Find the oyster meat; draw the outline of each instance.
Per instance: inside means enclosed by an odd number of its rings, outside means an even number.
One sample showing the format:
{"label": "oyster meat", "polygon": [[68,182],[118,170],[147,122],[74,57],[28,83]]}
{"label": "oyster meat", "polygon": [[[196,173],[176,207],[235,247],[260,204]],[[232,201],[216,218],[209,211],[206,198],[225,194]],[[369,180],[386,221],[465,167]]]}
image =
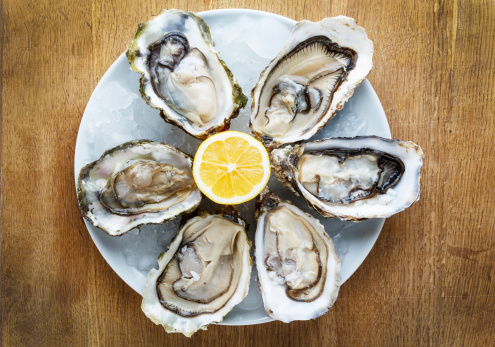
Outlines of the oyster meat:
{"label": "oyster meat", "polygon": [[233,75],[214,49],[209,28],[203,20],[193,13],[176,10],[165,10],[145,23],[141,23],[135,37],[127,51],[127,56],[132,70],[141,73],[141,95],[149,105],[160,110],[164,120],[180,127],[193,136],[203,139],[214,133],[228,129],[231,118],[237,116],[239,108],[244,107],[247,100]]}
{"label": "oyster meat", "polygon": [[247,295],[251,270],[250,245],[245,232],[245,223],[234,214],[205,214],[191,219],[181,228],[167,251],[158,258],[159,268],[150,270],[143,292],[142,311],[154,322],[163,326],[167,332],[181,332],[188,337],[199,329],[205,329],[208,324],[222,321],[225,315]]}
{"label": "oyster meat", "polygon": [[424,156],[420,147],[413,143],[397,140],[391,140],[374,136],[365,136],[352,138],[334,138],[276,149],[271,153],[273,169],[277,178],[298,194],[302,195],[315,210],[325,217],[338,217],[343,220],[355,221],[370,218],[385,218],[403,210],[419,199],[420,193],[420,170]]}
{"label": "oyster meat", "polygon": [[305,140],[312,136],[329,121],[352,95],[356,87],[366,78],[372,67],[373,43],[368,39],[364,29],[356,25],[353,19],[343,16],[326,18],[319,22],[301,21],[294,27],[291,37],[279,53],[261,74],[259,81],[253,90],[252,106],[250,126],[254,134],[264,142],[266,146],[272,148],[282,144]]}
{"label": "oyster meat", "polygon": [[282,200],[265,189],[258,201],[259,207],[257,214],[258,219],[255,240],[255,251],[256,267],[258,272],[259,288],[262,294],[265,310],[270,317],[285,322],[314,319],[326,313],[336,300],[340,284],[340,273],[341,263],[331,240],[318,220],[289,203]]}
{"label": "oyster meat", "polygon": [[87,165],[81,169],[77,184],[78,199],[82,215],[95,226],[102,229],[112,236],[121,235],[135,227],[149,223],[161,223],[182,213],[195,209],[201,201],[201,195],[193,179],[191,168],[192,160],[186,155],[173,147],[166,144],[144,140],[138,140],[129,142],[107,151],[96,161]]}

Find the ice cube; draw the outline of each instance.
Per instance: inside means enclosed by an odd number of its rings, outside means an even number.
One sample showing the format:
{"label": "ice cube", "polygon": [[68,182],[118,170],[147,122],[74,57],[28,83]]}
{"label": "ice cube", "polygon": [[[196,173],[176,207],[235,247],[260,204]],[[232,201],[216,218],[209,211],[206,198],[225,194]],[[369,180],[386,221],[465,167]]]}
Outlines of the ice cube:
{"label": "ice cube", "polygon": [[[268,16],[258,21],[253,28],[253,37],[248,41],[252,50],[259,56],[270,60],[274,58],[282,48],[290,34],[291,30],[278,19]],[[266,33],[270,32],[270,40],[266,40]]]}
{"label": "ice cube", "polygon": [[236,308],[244,310],[257,310],[263,307],[263,302],[261,294],[257,287],[257,272],[254,267],[251,273],[250,286],[248,294],[240,304]]}

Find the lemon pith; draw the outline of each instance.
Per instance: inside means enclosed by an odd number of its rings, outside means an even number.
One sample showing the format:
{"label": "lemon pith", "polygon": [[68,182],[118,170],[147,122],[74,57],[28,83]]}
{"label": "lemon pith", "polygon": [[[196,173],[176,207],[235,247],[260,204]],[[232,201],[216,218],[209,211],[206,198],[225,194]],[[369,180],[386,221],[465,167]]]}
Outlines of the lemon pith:
{"label": "lemon pith", "polygon": [[267,184],[270,174],[270,166],[268,154],[262,144],[254,138],[246,134],[234,131],[227,131],[210,137],[201,144],[196,153],[193,168],[193,176],[200,190],[210,199],[220,204],[240,204],[257,196]]}

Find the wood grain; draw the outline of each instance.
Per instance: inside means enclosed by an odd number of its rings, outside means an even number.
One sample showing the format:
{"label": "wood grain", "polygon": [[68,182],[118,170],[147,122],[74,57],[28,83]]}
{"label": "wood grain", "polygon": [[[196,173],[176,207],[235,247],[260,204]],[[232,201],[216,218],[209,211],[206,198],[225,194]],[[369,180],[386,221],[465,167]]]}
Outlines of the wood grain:
{"label": "wood grain", "polygon": [[[1,41],[2,58],[1,107],[1,330],[3,346],[172,345],[269,345],[342,346],[399,345],[495,346],[495,148],[493,139],[495,126],[495,2],[488,0],[459,1],[347,1],[299,0],[264,2],[255,0],[237,1],[157,1],[42,0],[31,2],[4,0],[2,4]],[[336,304],[328,314],[314,321],[285,324],[277,322],[254,326],[237,327],[213,326],[189,339],[176,334],[167,334],[143,315],[140,308],[141,298],[114,273],[97,251],[79,215],[74,187],[73,161],[76,137],[83,110],[95,86],[111,64],[125,49],[139,22],[159,12],[163,8],[179,8],[196,12],[219,8],[249,8],[271,12],[295,19],[319,20],[324,17],[342,14],[354,17],[359,25],[364,26],[375,45],[374,68],[369,78],[382,103],[390,123],[393,137],[411,140],[421,145],[426,155],[422,178],[422,197],[420,202],[388,220],[375,246],[361,267],[342,287]]]}

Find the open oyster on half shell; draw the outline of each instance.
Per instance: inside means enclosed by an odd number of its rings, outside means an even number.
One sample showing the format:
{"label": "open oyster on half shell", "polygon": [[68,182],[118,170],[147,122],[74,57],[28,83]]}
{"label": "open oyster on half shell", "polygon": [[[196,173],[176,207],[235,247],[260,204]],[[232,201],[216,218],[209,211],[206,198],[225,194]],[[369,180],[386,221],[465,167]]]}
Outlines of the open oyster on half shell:
{"label": "open oyster on half shell", "polygon": [[236,80],[214,48],[209,28],[201,18],[193,13],[176,10],[165,10],[145,23],[141,23],[135,36],[126,53],[132,70],[142,74],[140,92],[145,101],[151,106],[160,110],[164,120],[180,127],[193,136],[204,139],[210,135],[229,128],[230,119],[237,116],[239,109],[245,106],[247,100]]}
{"label": "open oyster on half shell", "polygon": [[114,236],[121,235],[130,230],[141,225],[150,223],[157,224],[173,218],[182,213],[194,210],[201,201],[201,194],[194,181],[191,168],[192,160],[185,154],[167,144],[145,140],[136,140],[121,145],[105,152],[100,159],[87,165],[81,169],[77,184],[78,201],[82,215],[95,226]]}
{"label": "open oyster on half shell", "polygon": [[250,126],[254,134],[270,149],[281,144],[298,142],[309,138],[328,122],[352,95],[356,87],[366,78],[372,67],[373,44],[367,37],[365,30],[357,25],[352,18],[341,16],[326,18],[319,22],[302,21],[296,24],[287,43],[261,74],[258,82],[252,92],[252,107],[250,121]]}
{"label": "open oyster on half shell", "polygon": [[259,287],[262,294],[265,310],[270,317],[285,322],[314,319],[326,313],[336,300],[340,284],[340,275],[341,263],[332,241],[318,220],[291,204],[280,199],[266,189],[260,196],[258,203],[257,217],[258,221],[255,238],[255,262],[258,273]]}
{"label": "open oyster on half shell", "polygon": [[248,292],[252,262],[250,256],[250,245],[245,232],[245,223],[234,213],[227,211],[227,213],[213,214],[203,214],[191,219],[181,228],[167,251],[158,258],[159,268],[149,271],[143,293],[142,310],[154,323],[162,325],[167,332],[180,332],[189,337],[199,329],[205,329],[208,324],[222,321],[225,315],[236,305],[242,301]]}
{"label": "open oyster on half shell", "polygon": [[272,164],[276,177],[296,193],[301,195],[317,212],[326,217],[337,217],[343,220],[356,221],[371,218],[385,218],[404,210],[420,198],[420,170],[424,156],[421,148],[412,142],[387,139],[375,136],[363,136],[351,138],[331,138],[273,150],[271,154]]}

